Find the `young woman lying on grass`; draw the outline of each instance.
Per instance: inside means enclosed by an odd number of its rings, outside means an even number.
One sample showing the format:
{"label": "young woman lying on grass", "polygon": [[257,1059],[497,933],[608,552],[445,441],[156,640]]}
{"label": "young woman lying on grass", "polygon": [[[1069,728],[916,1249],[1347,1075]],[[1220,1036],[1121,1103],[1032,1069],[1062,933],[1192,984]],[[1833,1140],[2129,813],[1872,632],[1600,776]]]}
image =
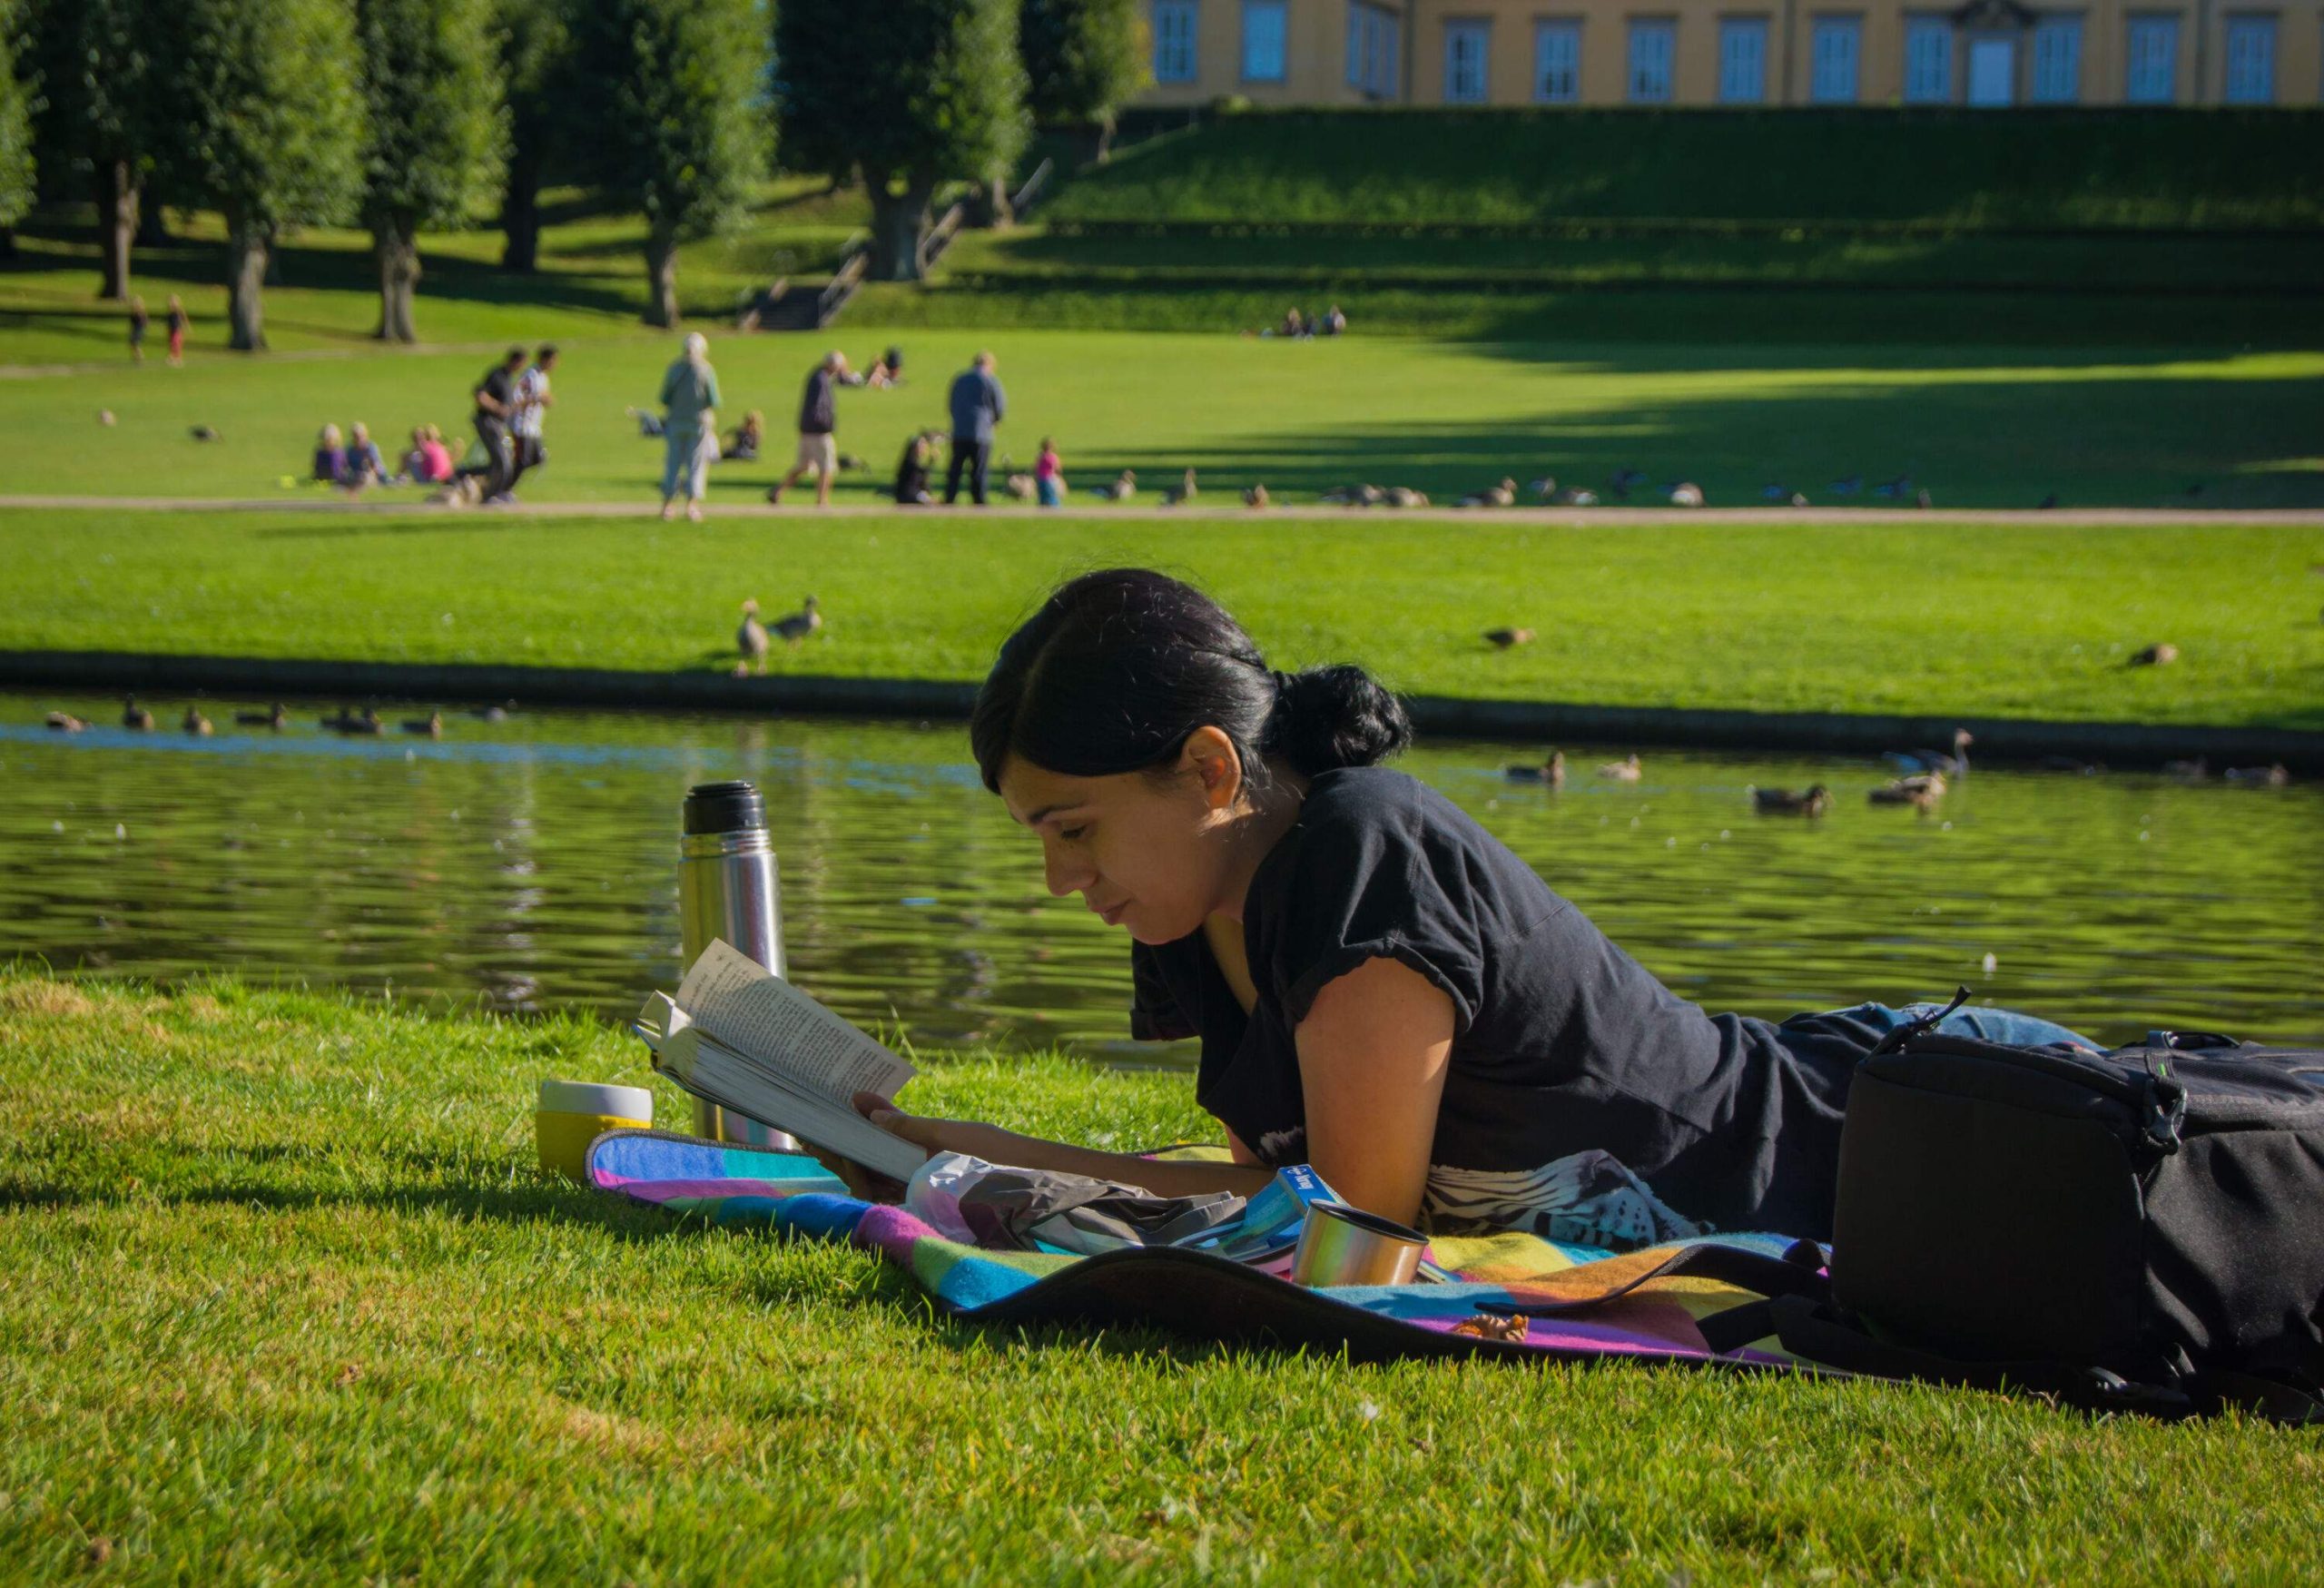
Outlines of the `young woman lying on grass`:
{"label": "young woman lying on grass", "polygon": [[[1234,1163],[1157,1162],[1027,1138],[988,1125],[872,1110],[872,1119],[921,1148],[1137,1183],[1164,1194],[1258,1190],[1276,1167],[1307,1161],[1346,1199],[1390,1218],[1450,1229],[1503,1226],[1576,1239],[1575,1212],[1590,1233],[1670,1239],[1709,1226],[1828,1237],[1843,1107],[1856,1061],[1910,1013],[1875,1003],[1782,1021],[1707,1013],[1666,989],[1454,804],[1409,775],[1377,765],[1409,743],[1410,726],[1396,699],[1357,666],[1277,674],[1228,615],[1195,588],[1150,570],[1111,570],[1069,581],[1006,642],[978,700],[970,734],[985,782],[1040,840],[1050,893],[1073,893],[1131,938],[1135,1037],[1201,1040],[1196,1100],[1227,1129]],[[1945,1028],[2027,1044],[2086,1040],[2033,1017],[1978,1009],[1948,1016]]]}

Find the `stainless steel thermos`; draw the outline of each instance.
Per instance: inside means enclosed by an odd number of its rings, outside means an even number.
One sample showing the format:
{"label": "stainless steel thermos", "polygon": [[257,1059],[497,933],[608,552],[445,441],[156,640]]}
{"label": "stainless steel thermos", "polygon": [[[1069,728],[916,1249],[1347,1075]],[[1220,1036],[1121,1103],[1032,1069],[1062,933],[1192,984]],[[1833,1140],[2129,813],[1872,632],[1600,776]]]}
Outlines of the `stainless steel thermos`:
{"label": "stainless steel thermos", "polygon": [[[689,790],[683,805],[679,883],[683,974],[713,940],[721,940],[780,976],[783,973],[778,868],[766,824],[763,797],[746,780],[701,784]],[[696,1098],[694,1104],[695,1133],[711,1139],[782,1150],[798,1150],[793,1137]]]}

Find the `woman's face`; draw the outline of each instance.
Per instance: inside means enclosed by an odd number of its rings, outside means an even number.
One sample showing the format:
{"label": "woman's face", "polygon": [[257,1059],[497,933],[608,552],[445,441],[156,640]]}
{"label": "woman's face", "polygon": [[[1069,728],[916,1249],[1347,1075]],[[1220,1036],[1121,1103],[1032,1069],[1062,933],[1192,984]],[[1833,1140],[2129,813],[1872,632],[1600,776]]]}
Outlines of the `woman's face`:
{"label": "woman's face", "polygon": [[1092,911],[1144,943],[1159,944],[1187,937],[1213,912],[1240,902],[1226,899],[1233,825],[1242,788],[1240,764],[1230,741],[1217,728],[1199,729],[1166,771],[1083,776],[1050,772],[1012,755],[1003,765],[999,789],[1011,815],[1041,839],[1047,886],[1055,896],[1078,893]]}

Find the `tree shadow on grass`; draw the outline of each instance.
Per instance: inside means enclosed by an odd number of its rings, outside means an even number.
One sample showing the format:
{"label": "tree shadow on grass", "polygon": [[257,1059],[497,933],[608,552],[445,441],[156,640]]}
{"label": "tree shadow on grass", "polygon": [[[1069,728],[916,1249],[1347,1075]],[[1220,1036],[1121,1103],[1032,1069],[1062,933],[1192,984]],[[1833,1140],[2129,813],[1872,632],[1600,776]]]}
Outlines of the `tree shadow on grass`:
{"label": "tree shadow on grass", "polygon": [[[1615,501],[1618,472],[1639,471],[1628,498],[1635,505],[1663,506],[1671,484],[1695,482],[1713,507],[1760,506],[1769,487],[1804,493],[1815,506],[1910,507],[1918,489],[1930,489],[1935,508],[2031,508],[2043,505],[2176,508],[2324,507],[2324,473],[2310,463],[2324,429],[2324,380],[2295,379],[2078,376],[2043,370],[1997,378],[1787,385],[1774,370],[1766,389],[1613,409],[1513,414],[1505,420],[1413,420],[1265,433],[1168,448],[1115,449],[1088,455],[1078,472],[1103,478],[1126,467],[1156,482],[1194,466],[1225,505],[1239,487],[1257,480],[1287,501],[1357,482],[1415,487],[1443,506],[1508,476],[1521,486],[1543,474]],[[1886,499],[1876,486],[1906,479]]]}
{"label": "tree shadow on grass", "polygon": [[[624,320],[635,318],[645,303],[643,263],[633,274],[556,269],[519,275],[467,257],[424,253],[419,294],[423,321],[429,299],[517,309],[601,314]],[[313,290],[373,296],[379,291],[376,267],[367,252],[292,243],[280,246],[273,256],[266,285],[271,290]],[[176,242],[135,251],[132,288],[148,298],[149,309],[159,310],[158,293],[222,287],[228,280],[228,252],[222,242]],[[109,340],[123,335],[124,306],[98,300],[92,293],[43,288],[9,281],[9,272],[0,270],[0,281],[14,293],[53,301],[54,315],[67,321],[91,321],[109,327]],[[369,332],[340,325],[310,324],[270,314],[270,323],[349,340],[369,340]],[[57,269],[59,261],[45,256],[27,262],[48,273]]]}

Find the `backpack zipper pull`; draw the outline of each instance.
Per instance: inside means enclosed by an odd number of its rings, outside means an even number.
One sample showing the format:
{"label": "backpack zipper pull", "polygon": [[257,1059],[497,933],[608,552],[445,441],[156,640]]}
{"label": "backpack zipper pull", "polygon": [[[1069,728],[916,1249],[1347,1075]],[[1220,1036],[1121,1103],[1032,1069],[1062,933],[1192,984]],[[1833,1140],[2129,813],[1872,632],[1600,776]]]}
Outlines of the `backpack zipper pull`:
{"label": "backpack zipper pull", "polygon": [[2185,1089],[2172,1074],[2168,1053],[2148,1048],[2141,1050],[2147,1078],[2145,1091],[2146,1116],[2141,1122],[2145,1141],[2165,1156],[2175,1154],[2181,1145],[2181,1132],[2186,1111]]}

